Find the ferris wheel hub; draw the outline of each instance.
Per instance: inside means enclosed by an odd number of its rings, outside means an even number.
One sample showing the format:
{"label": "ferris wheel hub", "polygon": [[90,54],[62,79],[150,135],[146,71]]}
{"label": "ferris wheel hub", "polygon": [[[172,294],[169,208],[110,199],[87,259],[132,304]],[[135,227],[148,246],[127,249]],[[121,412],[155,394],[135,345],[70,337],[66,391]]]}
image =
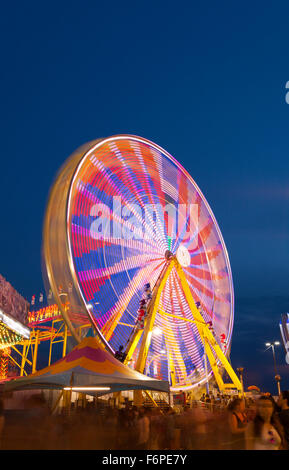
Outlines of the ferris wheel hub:
{"label": "ferris wheel hub", "polygon": [[166,250],[165,254],[165,258],[166,260],[170,260],[174,255],[173,254],[170,250]]}

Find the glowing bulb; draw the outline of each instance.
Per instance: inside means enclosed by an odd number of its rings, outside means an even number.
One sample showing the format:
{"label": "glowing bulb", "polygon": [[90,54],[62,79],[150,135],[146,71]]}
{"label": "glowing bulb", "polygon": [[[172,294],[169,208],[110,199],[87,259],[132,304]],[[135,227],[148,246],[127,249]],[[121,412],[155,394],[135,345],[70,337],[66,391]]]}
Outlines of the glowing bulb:
{"label": "glowing bulb", "polygon": [[157,326],[153,328],[153,334],[158,336],[158,335],[162,334],[162,330]]}
{"label": "glowing bulb", "polygon": [[63,390],[80,391],[107,391],[111,389],[110,387],[95,387],[91,386],[93,387],[64,387]]}

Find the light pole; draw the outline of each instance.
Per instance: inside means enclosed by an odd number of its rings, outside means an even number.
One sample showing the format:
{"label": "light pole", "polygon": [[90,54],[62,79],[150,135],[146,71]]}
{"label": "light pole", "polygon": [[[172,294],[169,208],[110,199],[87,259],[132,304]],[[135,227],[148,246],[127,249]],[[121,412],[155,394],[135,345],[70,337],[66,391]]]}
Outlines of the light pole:
{"label": "light pole", "polygon": [[240,376],[240,380],[242,388],[242,394],[244,397],[244,390],[243,377],[243,373],[244,369],[243,367],[239,367],[238,369],[237,367],[237,372],[238,372]]}
{"label": "light pole", "polygon": [[275,379],[277,383],[278,393],[279,397],[281,393],[280,385],[280,382],[281,378],[277,371],[276,359],[275,352],[275,346],[279,346],[281,342],[277,341],[273,341],[275,342],[268,342],[264,344],[267,346],[267,347],[272,349],[273,357],[274,361]]}

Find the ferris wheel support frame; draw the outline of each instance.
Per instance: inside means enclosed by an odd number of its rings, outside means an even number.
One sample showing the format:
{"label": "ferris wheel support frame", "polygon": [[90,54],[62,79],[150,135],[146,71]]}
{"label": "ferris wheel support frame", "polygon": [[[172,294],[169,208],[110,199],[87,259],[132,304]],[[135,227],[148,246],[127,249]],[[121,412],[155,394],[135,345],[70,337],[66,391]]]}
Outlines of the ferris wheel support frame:
{"label": "ferris wheel support frame", "polygon": [[150,345],[151,340],[152,332],[154,325],[156,315],[160,300],[161,294],[165,286],[167,280],[174,266],[171,261],[167,266],[161,278],[159,286],[156,290],[156,295],[153,301],[145,323],[144,332],[135,368],[138,371],[142,373],[144,372],[147,357]]}
{"label": "ferris wheel support frame", "polygon": [[[187,300],[198,329],[198,331],[205,345],[205,351],[211,366],[220,391],[222,392],[228,389],[236,388],[238,392],[243,394],[243,388],[240,381],[225,355],[202,316],[197,308],[192,295],[186,278],[182,268],[176,258],[174,258],[174,263],[178,274]],[[232,381],[232,383],[224,383],[223,379],[219,371],[217,360],[220,362]],[[215,352],[216,358],[214,355]]]}
{"label": "ferris wheel support frame", "polygon": [[[150,331],[152,331],[156,313],[157,310],[154,312],[154,307],[157,301],[158,306],[160,296],[163,289],[166,281],[172,269],[172,266],[170,266],[170,263],[166,263],[154,287],[152,297],[148,307],[148,313],[145,322],[144,329],[135,329],[130,338],[127,345],[125,353],[126,353],[126,357],[124,363],[127,364],[130,360],[143,333],[143,338],[142,343],[145,337],[146,339]],[[153,312],[154,314],[151,329],[150,328],[150,322],[149,320]],[[139,370],[137,364],[135,369]],[[146,358],[145,356],[144,365],[145,365]],[[138,360],[140,357],[139,353]],[[167,274],[168,268],[169,272]],[[157,300],[158,295],[158,302]]]}
{"label": "ferris wheel support frame", "polygon": [[[104,325],[101,331],[104,336],[106,341],[109,341],[111,337],[113,334],[115,328],[120,322],[121,317],[124,312],[126,309],[130,300],[128,297],[125,302],[124,300],[123,303],[120,309],[118,309],[108,322]],[[139,273],[139,274],[135,281],[136,284],[141,281],[142,275],[142,273]]]}
{"label": "ferris wheel support frame", "polygon": [[[156,315],[157,311],[163,311],[159,306],[161,294],[172,270],[175,266],[187,301],[190,307],[194,320],[187,320],[196,324],[200,336],[204,346],[205,354],[209,361],[216,381],[220,391],[224,392],[229,389],[236,389],[240,395],[244,393],[242,385],[240,381],[214,336],[197,308],[182,267],[175,256],[172,256],[166,265],[154,288],[153,296],[148,308],[148,314],[145,320],[144,330],[136,330],[131,338],[126,351],[126,358],[125,363],[128,363],[134,352],[142,335],[141,343],[135,367],[136,370],[142,373],[144,372],[146,362]],[[221,373],[219,371],[219,363],[223,367],[232,381],[231,383],[224,383]],[[173,362],[169,356],[169,363]],[[174,383],[174,378],[172,377],[172,383]],[[136,401],[139,403],[139,396]]]}

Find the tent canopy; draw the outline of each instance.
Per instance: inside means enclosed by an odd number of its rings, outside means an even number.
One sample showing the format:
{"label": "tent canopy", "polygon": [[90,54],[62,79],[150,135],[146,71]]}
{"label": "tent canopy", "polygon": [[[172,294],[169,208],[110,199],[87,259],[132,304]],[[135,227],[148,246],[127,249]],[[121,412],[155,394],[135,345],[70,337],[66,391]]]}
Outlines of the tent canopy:
{"label": "tent canopy", "polygon": [[101,386],[110,387],[110,392],[125,390],[145,390],[169,392],[169,383],[148,377],[126,366],[116,359],[108,352],[104,348],[101,342],[96,337],[86,337],[67,355],[52,365],[26,377],[22,377],[8,382],[4,385],[4,390],[46,389],[62,389],[63,387],[76,386],[74,387]]}

